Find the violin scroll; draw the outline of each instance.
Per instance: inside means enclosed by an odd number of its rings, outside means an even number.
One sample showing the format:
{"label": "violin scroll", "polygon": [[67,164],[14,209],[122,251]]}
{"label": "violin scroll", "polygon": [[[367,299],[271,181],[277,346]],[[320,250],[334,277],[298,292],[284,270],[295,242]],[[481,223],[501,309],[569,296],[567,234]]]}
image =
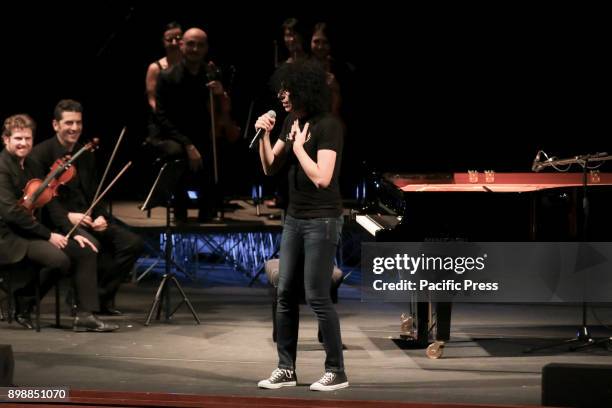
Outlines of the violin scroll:
{"label": "violin scroll", "polygon": [[99,138],[95,137],[93,139],[84,146],[84,149],[89,151],[92,152],[99,148]]}

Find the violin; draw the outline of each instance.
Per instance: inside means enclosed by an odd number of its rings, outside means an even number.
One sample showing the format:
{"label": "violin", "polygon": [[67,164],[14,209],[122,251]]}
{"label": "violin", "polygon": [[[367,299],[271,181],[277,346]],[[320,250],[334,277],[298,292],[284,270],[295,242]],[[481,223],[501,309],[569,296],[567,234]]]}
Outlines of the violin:
{"label": "violin", "polygon": [[94,151],[98,146],[99,142],[99,138],[95,138],[85,145],[76,153],[72,157],[66,156],[67,157],[57,159],[51,167],[49,174],[42,180],[36,178],[29,180],[23,190],[24,194],[19,201],[20,205],[31,213],[49,203],[54,197],[58,195],[57,191],[60,186],[68,183],[76,176],[76,169],[72,164],[80,155],[86,151]]}

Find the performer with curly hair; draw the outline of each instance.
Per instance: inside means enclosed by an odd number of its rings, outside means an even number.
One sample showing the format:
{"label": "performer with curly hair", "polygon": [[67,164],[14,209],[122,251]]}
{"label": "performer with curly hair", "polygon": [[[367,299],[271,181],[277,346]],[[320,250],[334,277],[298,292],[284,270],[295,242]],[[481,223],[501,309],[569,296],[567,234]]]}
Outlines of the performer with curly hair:
{"label": "performer with curly hair", "polygon": [[289,203],[281,240],[277,314],[277,345],[279,364],[269,378],[259,382],[258,387],[272,389],[298,385],[295,370],[297,350],[301,288],[305,289],[306,299],[317,317],[326,353],[325,374],[309,387],[313,391],[331,391],[349,386],[344,369],[342,344],[339,320],[330,296],[330,288],[335,256],[343,224],[339,177],[343,146],[343,127],[340,121],[330,113],[331,98],[325,70],[315,61],[299,60],[281,66],[274,74],[272,80],[273,87],[287,114],[279,137],[272,148],[269,135],[276,121],[267,114],[259,117],[254,127],[266,131],[259,143],[259,153],[265,175],[273,174],[286,162],[289,166]]}

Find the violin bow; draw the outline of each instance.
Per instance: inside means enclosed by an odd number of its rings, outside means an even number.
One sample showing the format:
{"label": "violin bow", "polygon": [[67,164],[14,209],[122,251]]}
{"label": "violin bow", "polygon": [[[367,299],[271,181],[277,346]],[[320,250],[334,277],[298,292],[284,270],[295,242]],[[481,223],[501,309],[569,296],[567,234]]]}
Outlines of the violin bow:
{"label": "violin bow", "polygon": [[109,170],[119,146],[126,131],[127,126],[124,126],[116,143],[113,151],[105,170],[103,175],[100,181],[93,199],[93,201],[96,201],[100,193],[101,189]]}
{"label": "violin bow", "polygon": [[213,159],[213,163],[214,177],[215,185],[219,184],[218,183],[218,168],[217,157],[216,134],[215,111],[215,104],[214,97],[212,89],[210,89],[209,92],[210,105],[211,115],[211,133],[212,139]]}
{"label": "violin bow", "polygon": [[115,177],[109,184],[106,189],[102,192],[92,204],[81,218],[78,223],[74,225],[72,229],[66,234],[65,238],[70,238],[71,236],[84,219],[86,217],[90,215],[93,209],[104,196],[130,166],[131,166],[132,162],[130,160],[123,168]]}

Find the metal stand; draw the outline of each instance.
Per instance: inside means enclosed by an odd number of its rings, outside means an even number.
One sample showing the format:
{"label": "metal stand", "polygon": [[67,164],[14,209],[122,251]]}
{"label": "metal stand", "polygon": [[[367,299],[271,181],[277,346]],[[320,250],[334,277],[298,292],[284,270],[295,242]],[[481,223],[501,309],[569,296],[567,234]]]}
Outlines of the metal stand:
{"label": "metal stand", "polygon": [[[165,242],[165,272],[159,285],[152,305],[149,311],[145,322],[145,326],[149,326],[153,313],[157,310],[156,320],[160,320],[162,305],[164,305],[166,322],[167,322],[184,302],[187,305],[197,324],[201,322],[190,301],[186,295],[175,275],[173,268],[183,271],[174,261],[172,256],[173,248],[173,233],[170,221],[171,195],[169,193],[166,202],[166,215]],[[160,181],[167,172],[170,162],[166,162],[162,167],[143,205],[140,207],[141,211],[147,211],[150,207],[153,195],[159,190]],[[174,283],[183,298],[171,312],[170,299],[170,282]]]}
{"label": "metal stand", "polygon": [[[590,208],[587,191],[588,182],[587,175],[587,171],[590,163],[612,160],[612,156],[608,156],[607,153],[599,153],[592,155],[577,156],[571,159],[553,160],[554,158],[549,159],[543,162],[538,162],[539,152],[533,167],[534,172],[540,171],[543,167],[551,166],[555,168],[559,165],[566,165],[577,164],[581,166],[583,171],[582,182],[583,197],[582,201],[583,219],[580,239],[583,243],[587,241],[587,233],[589,213]],[[565,345],[569,345],[569,351],[573,351],[586,348],[591,346],[609,341],[609,338],[598,340],[593,339],[587,325],[587,302],[582,301],[582,319],[581,326],[577,329],[576,336],[553,344],[526,349],[523,353],[530,353],[536,351],[552,348]]]}

